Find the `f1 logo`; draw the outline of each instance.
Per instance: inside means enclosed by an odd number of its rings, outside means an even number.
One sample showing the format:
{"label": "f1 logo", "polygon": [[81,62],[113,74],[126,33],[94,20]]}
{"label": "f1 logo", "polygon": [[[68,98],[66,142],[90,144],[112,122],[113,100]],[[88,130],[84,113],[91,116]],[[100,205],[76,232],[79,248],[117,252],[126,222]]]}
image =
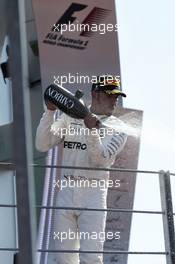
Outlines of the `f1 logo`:
{"label": "f1 logo", "polygon": [[[83,10],[89,6],[87,5],[76,3],[72,3],[68,8],[60,19],[55,23],[54,27],[52,27],[52,31],[60,31],[60,28],[62,24],[66,24],[73,23],[76,19],[76,17],[72,15],[76,12],[79,12]],[[112,11],[110,10],[109,10],[97,7],[94,7],[92,10],[84,20],[81,24],[85,24],[92,25],[93,23],[98,25],[100,22],[104,20],[107,15]],[[89,37],[90,36],[94,33],[89,31],[83,30],[80,35],[81,36]]]}
{"label": "f1 logo", "polygon": [[60,25],[63,24],[73,23],[76,19],[77,18],[72,16],[74,12],[77,12],[82,10],[86,8],[87,6],[87,5],[75,3],[72,3],[68,8],[60,19],[56,22],[55,27],[52,28],[52,31],[55,31],[56,28],[58,32],[60,29]]}

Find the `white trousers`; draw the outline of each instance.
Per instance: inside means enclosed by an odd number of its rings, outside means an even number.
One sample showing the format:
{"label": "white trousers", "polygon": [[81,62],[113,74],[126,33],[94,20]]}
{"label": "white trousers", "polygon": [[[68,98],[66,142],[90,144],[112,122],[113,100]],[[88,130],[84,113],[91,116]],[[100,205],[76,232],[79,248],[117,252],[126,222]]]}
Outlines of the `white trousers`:
{"label": "white trousers", "polygon": [[[91,211],[69,210],[61,210],[57,209],[54,213],[54,222],[52,235],[51,240],[52,238],[51,246],[52,244],[55,250],[64,250],[103,251],[103,246],[105,239],[105,234],[106,212],[98,211]],[[90,187],[76,187],[72,188],[68,187],[58,192],[56,202],[56,206],[75,207],[94,208],[98,208],[102,209],[106,208],[107,188],[101,189],[98,187],[94,188]],[[52,260],[48,263],[59,264],[103,264],[103,255],[99,253],[56,253],[52,253],[50,257]]]}

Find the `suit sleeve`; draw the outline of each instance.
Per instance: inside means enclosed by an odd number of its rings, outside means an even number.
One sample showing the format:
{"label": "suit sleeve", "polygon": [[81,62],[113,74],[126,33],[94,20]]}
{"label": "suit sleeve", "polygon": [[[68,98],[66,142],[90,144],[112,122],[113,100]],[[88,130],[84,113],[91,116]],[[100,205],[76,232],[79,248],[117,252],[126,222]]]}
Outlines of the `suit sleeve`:
{"label": "suit sleeve", "polygon": [[55,123],[57,124],[57,129],[61,129],[66,127],[66,123],[64,114],[63,114],[54,122],[54,117],[55,111],[46,110],[43,115],[37,128],[35,142],[36,149],[41,152],[45,152],[52,148],[58,144],[62,141],[63,137],[61,133],[58,136],[58,132],[57,134],[52,133],[51,130],[53,123]]}
{"label": "suit sleeve", "polygon": [[97,133],[89,133],[88,137],[87,138],[88,149],[89,153],[88,152],[90,163],[94,166],[110,167],[114,162],[116,158],[116,157],[121,151],[123,149],[127,139],[127,135],[125,133],[121,132],[115,132],[110,136],[106,136],[106,139],[101,138],[97,131]]}

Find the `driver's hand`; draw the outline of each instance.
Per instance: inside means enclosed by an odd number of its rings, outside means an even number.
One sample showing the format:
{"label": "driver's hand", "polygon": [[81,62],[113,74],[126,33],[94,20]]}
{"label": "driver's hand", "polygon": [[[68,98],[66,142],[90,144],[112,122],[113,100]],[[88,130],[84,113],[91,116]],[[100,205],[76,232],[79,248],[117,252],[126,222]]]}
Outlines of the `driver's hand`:
{"label": "driver's hand", "polygon": [[100,125],[101,124],[99,120],[95,114],[90,113],[84,118],[84,122],[87,128],[91,129],[94,128],[99,129]]}
{"label": "driver's hand", "polygon": [[52,103],[48,101],[45,102],[45,103],[47,107],[47,109],[53,111],[57,110],[57,107]]}

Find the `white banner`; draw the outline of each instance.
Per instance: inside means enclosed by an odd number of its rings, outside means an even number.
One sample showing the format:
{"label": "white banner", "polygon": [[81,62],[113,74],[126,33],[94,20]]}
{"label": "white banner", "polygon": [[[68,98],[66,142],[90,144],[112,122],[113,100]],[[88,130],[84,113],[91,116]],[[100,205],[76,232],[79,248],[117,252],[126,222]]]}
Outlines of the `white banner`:
{"label": "white banner", "polygon": [[85,93],[89,92],[91,84],[86,77],[86,82],[82,82],[81,76],[89,76],[100,75],[108,73],[119,76],[120,72],[119,56],[117,34],[118,26],[116,21],[115,8],[115,4],[113,0],[106,1],[102,0],[93,1],[91,0],[73,2],[69,0],[64,1],[52,0],[51,2],[47,0],[33,0],[39,43],[40,62],[41,66],[42,83],[43,89],[44,89],[55,80],[54,76],[59,80],[61,76],[67,76],[67,82],[65,77],[63,81],[62,85],[73,91],[80,87]]}

